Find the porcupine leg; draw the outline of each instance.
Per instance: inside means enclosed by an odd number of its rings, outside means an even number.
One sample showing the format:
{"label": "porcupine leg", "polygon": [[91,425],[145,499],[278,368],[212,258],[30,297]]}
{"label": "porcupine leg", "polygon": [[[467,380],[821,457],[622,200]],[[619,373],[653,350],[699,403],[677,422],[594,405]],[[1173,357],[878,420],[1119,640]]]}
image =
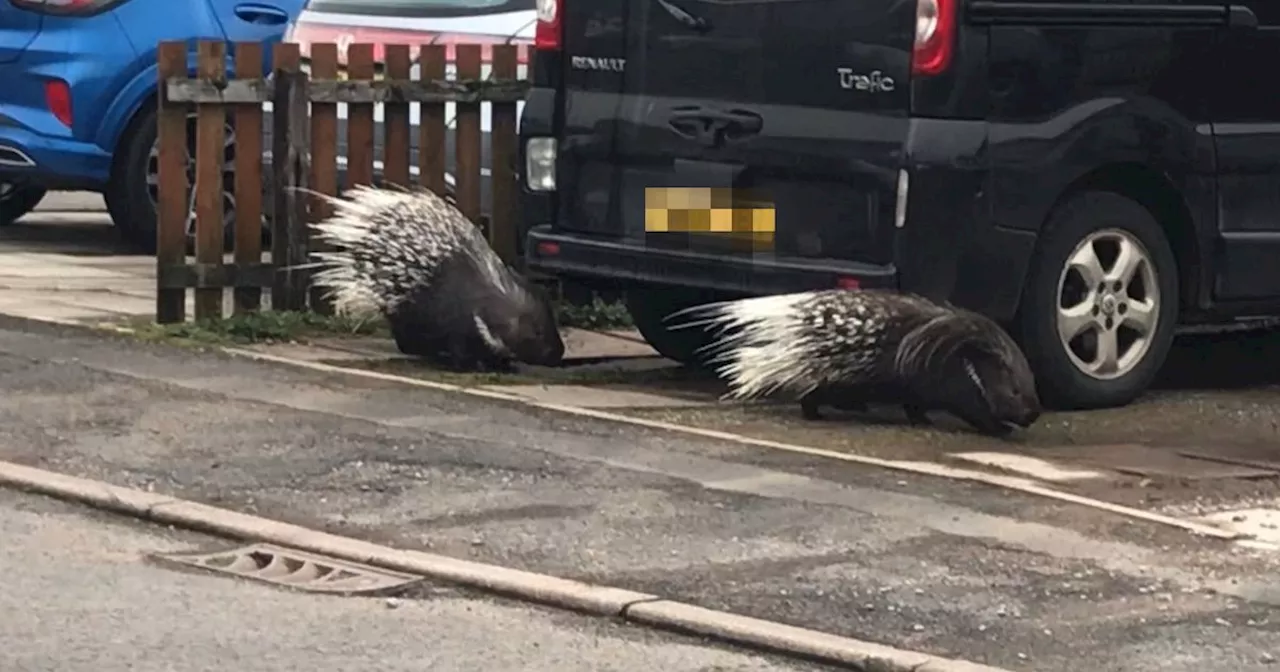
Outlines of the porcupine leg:
{"label": "porcupine leg", "polygon": [[927,425],[932,423],[927,414],[927,410],[924,407],[914,403],[905,403],[903,406],[908,422],[913,425]]}
{"label": "porcupine leg", "polygon": [[476,347],[475,340],[468,335],[456,334],[449,341],[448,351],[451,368],[464,372],[474,372],[487,370],[483,349]]}
{"label": "porcupine leg", "polygon": [[445,368],[449,368],[452,364],[449,359],[449,350],[439,336],[432,333],[421,325],[402,318],[390,319],[392,333],[399,350],[404,354],[420,358],[433,366]]}
{"label": "porcupine leg", "polygon": [[803,418],[812,421],[822,420],[823,417],[820,411],[822,400],[816,390],[803,396],[800,400],[800,404]]}
{"label": "porcupine leg", "polygon": [[516,371],[514,365],[508,358],[497,355],[485,344],[472,334],[459,334],[450,339],[448,350],[450,367],[462,372],[487,372],[508,373]]}
{"label": "porcupine leg", "polygon": [[404,354],[413,356],[428,357],[435,354],[428,341],[414,325],[400,319],[393,318],[389,320],[393,337],[398,349]]}
{"label": "porcupine leg", "polygon": [[850,412],[863,413],[868,410],[866,401],[851,388],[840,388],[836,389],[819,388],[803,396],[800,401],[803,418],[810,420],[824,420],[819,408],[824,405]]}
{"label": "porcupine leg", "polygon": [[498,373],[512,373],[516,372],[516,366],[510,359],[494,355],[486,350],[481,354],[476,354],[475,359],[477,368],[483,371]]}
{"label": "porcupine leg", "polygon": [[979,432],[985,435],[996,438],[1003,438],[1009,436],[1013,431],[1012,427],[988,418],[976,417],[970,414],[953,410],[951,413],[967,423]]}

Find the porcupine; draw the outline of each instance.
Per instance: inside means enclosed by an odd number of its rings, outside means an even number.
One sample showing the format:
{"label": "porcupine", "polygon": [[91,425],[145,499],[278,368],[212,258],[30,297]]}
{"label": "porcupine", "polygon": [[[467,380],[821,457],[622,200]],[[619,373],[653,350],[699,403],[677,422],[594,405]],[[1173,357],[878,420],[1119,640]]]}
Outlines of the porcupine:
{"label": "porcupine", "polygon": [[1032,372],[1023,353],[999,324],[977,313],[910,294],[883,290],[848,290],[834,289],[741,299],[700,305],[671,314],[669,322],[683,315],[692,319],[671,328],[708,327],[714,338],[704,349],[709,364],[730,383],[725,399],[751,399],[782,391],[799,397],[805,418],[817,419],[822,404],[859,411],[870,402],[902,404],[913,423],[928,422],[928,411],[947,411],[982,432],[1000,436],[1010,433],[1014,426],[1029,427],[1042,412]]}
{"label": "porcupine", "polygon": [[550,366],[560,364],[565,348],[550,302],[541,289],[505,264],[470,220],[446,199],[424,188],[399,189],[377,188],[360,185],[338,198],[308,191],[334,206],[334,214],[311,225],[319,238],[336,249],[312,254],[319,269],[313,283],[326,289],[336,311],[345,314],[380,313],[388,320],[399,351],[465,370],[509,370],[515,361]]}

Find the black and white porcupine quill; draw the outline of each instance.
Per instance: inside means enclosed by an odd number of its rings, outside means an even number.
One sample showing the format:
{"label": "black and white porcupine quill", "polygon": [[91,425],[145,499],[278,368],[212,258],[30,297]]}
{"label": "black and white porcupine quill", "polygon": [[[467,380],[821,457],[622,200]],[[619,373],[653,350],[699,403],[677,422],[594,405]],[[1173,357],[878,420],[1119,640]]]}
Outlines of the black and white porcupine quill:
{"label": "black and white porcupine quill", "polygon": [[556,366],[563,357],[564,347],[550,303],[541,290],[505,264],[488,243],[479,229],[446,199],[426,189],[388,189],[356,185],[340,198],[307,191],[333,205],[334,214],[311,225],[319,238],[336,249],[312,254],[318,269],[312,282],[323,288],[340,314],[381,314],[388,320],[400,351],[432,359],[463,369],[503,369],[515,362]]}
{"label": "black and white porcupine quill", "polygon": [[[704,327],[714,336],[704,350],[709,362],[728,383],[727,399],[751,399],[778,393],[800,398],[806,417],[815,417],[821,404],[857,410],[869,402],[902,403],[914,422],[926,421],[929,409],[950,412],[981,431],[996,435],[1007,434],[1015,426],[1028,427],[1041,413],[1032,372],[1021,350],[998,324],[978,313],[936,303],[915,295],[882,290],[846,290],[833,289],[752,298],[701,305],[668,316],[673,328]],[[678,324],[677,316],[688,317]]]}

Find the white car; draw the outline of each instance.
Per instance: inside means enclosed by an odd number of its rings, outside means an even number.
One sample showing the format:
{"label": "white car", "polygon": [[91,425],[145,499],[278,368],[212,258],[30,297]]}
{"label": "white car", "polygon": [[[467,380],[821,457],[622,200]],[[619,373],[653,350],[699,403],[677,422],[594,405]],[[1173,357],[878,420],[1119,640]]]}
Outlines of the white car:
{"label": "white car", "polygon": [[[384,61],[384,44],[409,44],[415,63],[411,77],[419,76],[416,61],[417,47],[428,44],[446,44],[446,78],[455,78],[453,45],[482,44],[482,77],[490,74],[491,45],[513,44],[518,46],[518,77],[526,77],[536,22],[535,0],[310,0],[285,34],[284,40],[299,43],[305,67],[312,43],[332,42],[338,45],[340,67],[346,67],[346,48],[353,43],[371,42],[375,44],[375,63],[379,71]],[[488,212],[490,195],[491,144],[489,138],[491,126],[490,105],[482,104],[481,194],[483,211]],[[446,104],[446,183],[454,185],[453,171],[456,164],[454,139],[455,105]],[[341,103],[338,107],[339,125],[338,152],[339,183],[344,186],[347,149],[346,105]],[[375,105],[375,180],[381,179],[384,144],[383,107]],[[410,173],[417,180],[419,107],[410,105]],[[517,103],[517,119],[523,111],[523,103]],[[270,134],[270,122],[265,127]]]}

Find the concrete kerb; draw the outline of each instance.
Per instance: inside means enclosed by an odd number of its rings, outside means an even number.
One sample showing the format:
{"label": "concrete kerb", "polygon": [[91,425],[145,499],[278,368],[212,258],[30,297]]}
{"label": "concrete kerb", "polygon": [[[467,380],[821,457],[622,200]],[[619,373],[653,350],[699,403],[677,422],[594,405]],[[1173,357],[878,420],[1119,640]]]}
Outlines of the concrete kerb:
{"label": "concrete kerb", "polygon": [[642,625],[701,635],[729,642],[870,672],[1011,672],[1005,669],[899,649],[860,640],[699,607],[649,594],[416,551],[402,550],[155,493],[146,492],[0,460],[0,485],[34,492],[164,524],[205,531],[232,538],[271,543],[440,580],[514,598],[598,616],[616,617]]}

